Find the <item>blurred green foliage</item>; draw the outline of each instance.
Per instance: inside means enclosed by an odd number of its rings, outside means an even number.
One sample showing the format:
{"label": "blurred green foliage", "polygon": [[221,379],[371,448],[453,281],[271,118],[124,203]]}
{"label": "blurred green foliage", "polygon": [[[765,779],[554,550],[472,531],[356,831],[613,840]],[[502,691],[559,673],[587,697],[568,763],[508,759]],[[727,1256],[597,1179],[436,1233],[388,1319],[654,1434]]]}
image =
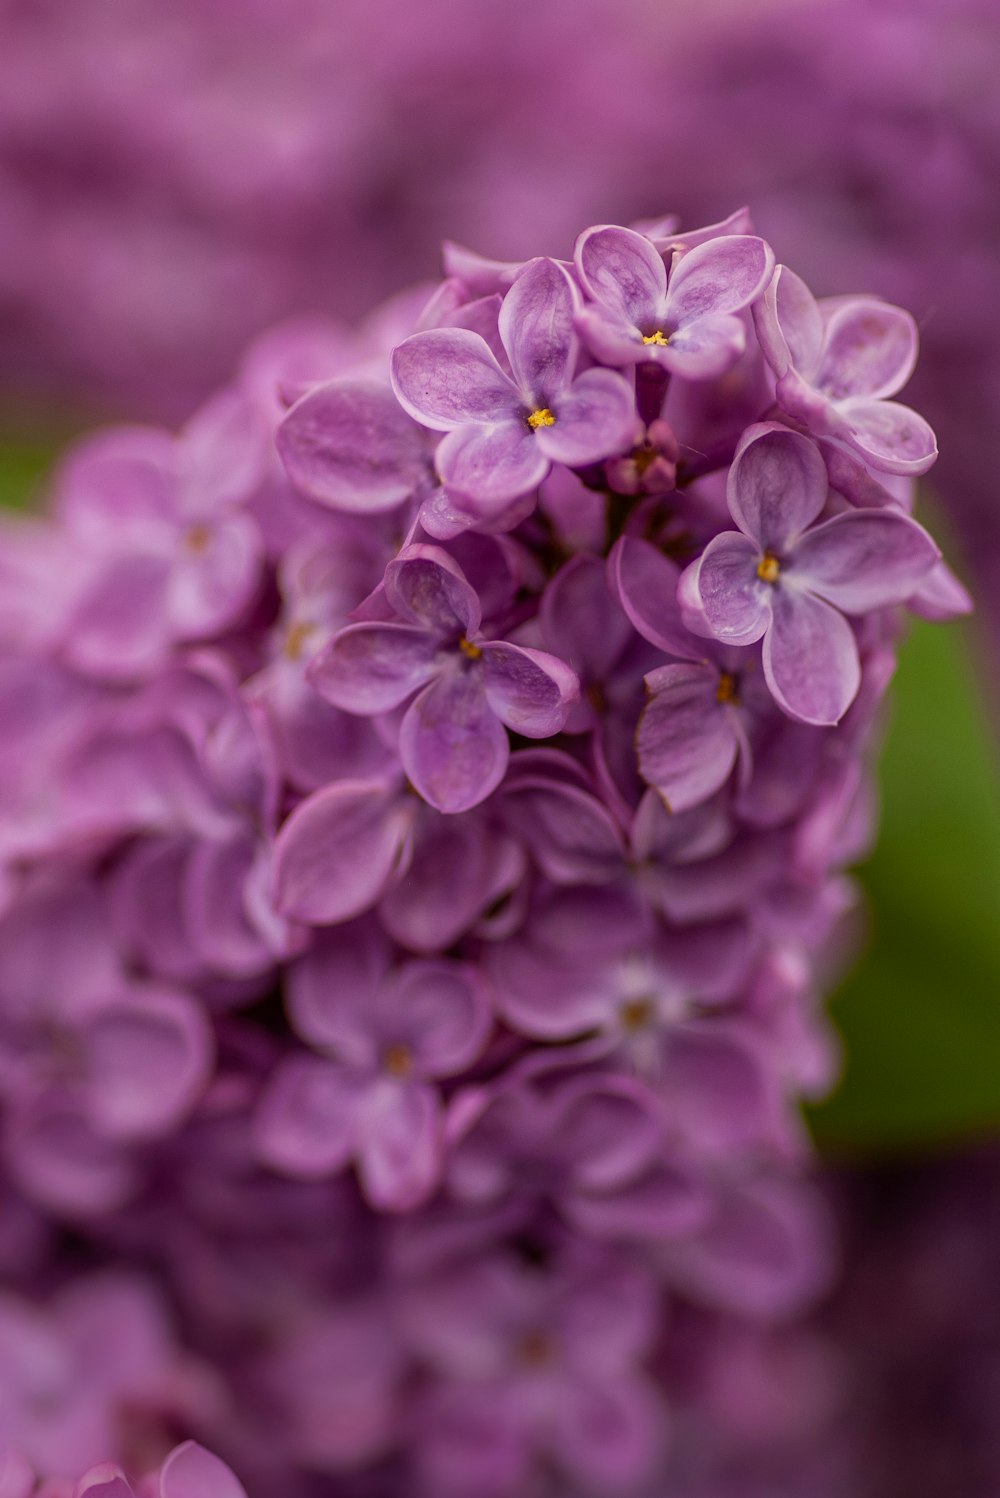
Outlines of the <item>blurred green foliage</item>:
{"label": "blurred green foliage", "polygon": [[846,1076],[834,1098],[811,1114],[814,1133],[823,1146],[839,1151],[901,1149],[1000,1127],[1000,669],[985,656],[976,663],[970,625],[941,626],[915,621],[894,683],[891,726],[880,762],[882,821],[876,852],[861,873],[871,902],[869,951],[837,995],[831,1012],[846,1044]]}
{"label": "blurred green foliage", "polygon": [[[973,630],[966,625],[936,626],[916,621],[904,649],[893,691],[892,719],[880,763],[882,822],[877,851],[861,873],[870,904],[870,937],[866,954],[834,999],[832,1013],[844,1040],[846,1067],[843,1083],[830,1101],[810,1111],[810,1124],[821,1147],[830,1154],[863,1154],[915,1149],[1000,1126],[1000,663],[973,662]],[[44,441],[17,443],[0,441],[0,504],[23,506],[51,466],[53,448]]]}

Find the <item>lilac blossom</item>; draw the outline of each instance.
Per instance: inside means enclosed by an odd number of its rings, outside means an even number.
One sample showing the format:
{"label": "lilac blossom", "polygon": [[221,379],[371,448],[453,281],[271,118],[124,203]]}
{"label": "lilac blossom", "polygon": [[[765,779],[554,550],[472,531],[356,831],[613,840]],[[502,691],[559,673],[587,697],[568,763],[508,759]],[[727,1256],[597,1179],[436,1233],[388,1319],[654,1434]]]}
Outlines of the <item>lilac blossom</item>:
{"label": "lilac blossom", "polygon": [[575,264],[591,303],[577,315],[576,324],[592,353],[608,364],[625,366],[649,362],[687,379],[716,378],[736,361],[745,347],[746,329],[738,314],[754,302],[770,279],[774,264],[772,250],[761,239],[748,235],[720,235],[684,251],[679,247],[669,272],[658,249],[642,234],[612,225],[588,229],[576,243]]}
{"label": "lilac blossom", "polygon": [[691,628],[725,643],[746,646],[763,638],[763,669],[769,688],[782,710],[803,722],[822,725],[836,724],[850,706],[860,686],[860,665],[853,631],[843,615],[859,615],[908,599],[940,555],[927,534],[909,518],[892,510],[844,512],[818,525],[829,485],[821,453],[808,439],[770,423],[746,432],[729,473],[728,494],[731,513],[741,529],[716,536],[679,584]]}
{"label": "lilac blossom", "polygon": [[[742,1440],[702,1364],[733,1335],[768,1340],[825,1288],[831,1267],[830,1226],[807,1181],[810,1148],[796,1108],[830,1087],[840,1062],[821,996],[847,954],[855,890],[844,871],[870,843],[874,817],[867,752],[895,660],[902,605],[945,617],[963,603],[933,544],[910,515],[913,484],[781,406],[751,311],[773,263],[744,210],[685,236],[674,219],[583,233],[580,262],[493,260],[451,247],[443,282],[397,296],[354,332],[309,319],[277,329],[251,350],[225,393],[176,439],[147,429],[87,439],[66,458],[49,516],[12,528],[0,573],[0,877],[0,1266],[12,1276],[5,1333],[18,1345],[0,1371],[0,1437],[12,1443],[8,1487],[77,1462],[43,1450],[66,1425],[92,1459],[118,1463],[90,1483],[128,1498],[133,1471],[161,1498],[186,1498],[174,1478],[242,1498],[208,1456],[166,1457],[175,1424],[236,1460],[251,1492],[307,1498],[319,1479],[347,1498],[375,1491],[683,1491],[686,1431],[703,1432],[704,1472]],[[179,1342],[146,1337],[143,1311],[120,1300],[120,1334],[101,1333],[101,1299],[68,1353],[45,1308],[78,1291],[95,1263],[118,1285],[141,1267],[168,1286]],[[653,358],[607,357],[586,329],[632,291],[608,244],[634,246],[662,292]],[[452,470],[497,442],[528,488],[460,486]],[[225,566],[203,565],[184,545],[189,523],[208,528]],[[801,672],[795,654],[817,609],[825,625]],[[469,406],[468,360],[488,399]]]}
{"label": "lilac blossom", "polygon": [[404,769],[417,790],[432,805],[445,812],[463,812],[483,800],[502,780],[509,757],[506,727],[533,738],[546,738],[560,730],[579,689],[575,674],[553,655],[482,637],[480,602],[458,565],[439,548],[416,546],[404,550],[386,570],[386,598],[396,617],[387,623],[365,622],[341,630],[312,666],[312,682],[326,699],[348,711],[366,715],[385,713],[414,698],[399,725],[399,748]]}
{"label": "lilac blossom", "polygon": [[578,350],[572,322],[581,302],[571,277],[559,263],[543,259],[530,263],[516,278],[501,307],[498,333],[512,373],[506,372],[481,336],[463,329],[438,329],[415,334],[393,353],[393,387],[404,408],[426,427],[447,433],[437,449],[434,462],[445,485],[488,514],[538,487],[554,463],[583,467],[627,446],[635,426],[633,395],[624,379],[605,368],[578,371]]}
{"label": "lilac blossom", "polygon": [[843,440],[877,471],[911,475],[926,473],[938,455],[935,438],[928,424],[911,409],[888,400],[908,381],[916,362],[917,330],[913,318],[906,311],[871,298],[836,298],[818,304],[803,281],[785,266],[779,266],[765,297],[759,302],[754,314],[762,349],[777,378],[777,397],[782,409],[817,435]]}

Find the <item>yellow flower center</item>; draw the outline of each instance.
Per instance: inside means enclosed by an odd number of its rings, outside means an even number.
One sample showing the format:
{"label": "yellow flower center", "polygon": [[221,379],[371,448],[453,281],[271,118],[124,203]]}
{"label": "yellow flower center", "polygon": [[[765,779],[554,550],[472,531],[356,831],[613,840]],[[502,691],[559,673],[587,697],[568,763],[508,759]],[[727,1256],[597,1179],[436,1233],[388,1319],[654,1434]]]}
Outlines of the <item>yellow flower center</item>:
{"label": "yellow flower center", "polygon": [[643,336],[642,341],[645,346],[653,345],[661,347],[666,347],[669,343],[669,336],[664,334],[661,330],[658,329],[651,334]]}
{"label": "yellow flower center", "polygon": [[542,1330],[527,1330],[518,1337],[515,1349],[517,1360],[524,1366],[531,1368],[542,1368],[552,1363],[555,1357],[555,1348],[550,1337]]}
{"label": "yellow flower center", "polygon": [[304,620],[300,620],[293,624],[287,632],[284,643],[284,655],[290,661],[296,662],[301,659],[306,642],[315,629],[314,623]]}
{"label": "yellow flower center", "polygon": [[733,674],[721,671],[717,688],[717,702],[721,704],[733,703],[737,702],[737,680]]}
{"label": "yellow flower center", "polygon": [[652,1000],[647,997],[639,997],[626,1001],[622,1006],[620,1012],[620,1019],[622,1026],[626,1031],[633,1032],[639,1031],[647,1027],[654,1018],[655,1006]]}
{"label": "yellow flower center", "polygon": [[556,420],[555,415],[548,407],[536,409],[530,413],[527,419],[529,427],[534,430],[544,427],[550,427],[554,425]]}
{"label": "yellow flower center", "polygon": [[199,555],[207,551],[211,543],[212,537],[212,531],[208,525],[201,523],[196,523],[188,529],[183,538],[186,549],[192,554]]}
{"label": "yellow flower center", "polygon": [[773,585],[778,580],[780,569],[778,559],[771,552],[765,552],[757,567],[757,576],[766,583]]}
{"label": "yellow flower center", "polygon": [[387,1048],[383,1058],[384,1069],[390,1075],[396,1078],[406,1078],[412,1070],[412,1053],[407,1045],[400,1043],[394,1043]]}
{"label": "yellow flower center", "polygon": [[463,636],[459,642],[459,647],[462,653],[469,659],[473,661],[479,660],[482,655],[482,649],[476,645],[467,638]]}

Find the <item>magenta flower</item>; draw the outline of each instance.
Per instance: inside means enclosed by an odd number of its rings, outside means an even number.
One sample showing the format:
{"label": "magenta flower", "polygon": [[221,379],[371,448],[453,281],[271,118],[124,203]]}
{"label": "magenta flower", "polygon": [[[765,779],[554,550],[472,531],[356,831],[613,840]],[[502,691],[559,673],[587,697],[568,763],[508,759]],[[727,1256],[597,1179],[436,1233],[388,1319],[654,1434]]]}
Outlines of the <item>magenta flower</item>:
{"label": "magenta flower", "polygon": [[238,395],[225,391],[197,414],[178,439],[152,428],[116,428],[87,441],[69,460],[60,478],[59,516],[79,550],[85,581],[67,620],[64,650],[74,666],[98,676],[126,680],[162,667],[173,644],[209,637],[235,622],[248,607],[261,578],[262,544],[256,524],[241,506],[263,476],[265,434],[255,414]]}
{"label": "magenta flower", "polygon": [[432,1192],[442,1169],[442,1107],[435,1081],[464,1071],[483,1049],[491,1024],[490,1004],[483,983],[471,967],[450,961],[415,961],[389,972],[389,947],[371,927],[361,927],[317,946],[291,970],[288,1002],[291,1020],[298,1034],[331,1059],[292,1057],[279,1067],[262,1102],[257,1131],[262,1157],[278,1169],[308,1179],[331,1175],[355,1159],[366,1196],[381,1210],[410,1210]]}
{"label": "magenta flower", "polygon": [[661,254],[646,236],[617,226],[601,226],[587,230],[576,243],[575,260],[581,282],[592,303],[577,315],[576,326],[596,358],[616,366],[651,362],[686,379],[708,379],[722,374],[742,353],[746,343],[746,326],[738,314],[751,305],[764,289],[773,271],[774,256],[763,240],[749,235],[722,235],[674,257],[669,275]]}
{"label": "magenta flower", "polygon": [[480,601],[457,564],[440,547],[410,546],[386,569],[385,594],[397,621],[362,623],[344,628],[312,664],[311,678],[318,691],[336,706],[361,715],[381,714],[413,699],[400,724],[399,747],[405,773],[424,799],[441,811],[452,813],[467,810],[486,798],[502,780],[510,753],[505,727],[532,738],[547,738],[560,730],[579,691],[576,675],[556,657],[500,640],[482,638]]}
{"label": "magenta flower", "polygon": [[393,388],[406,411],[425,427],[448,433],[437,449],[435,462],[442,481],[480,514],[490,515],[539,486],[554,462],[579,468],[627,448],[637,425],[631,388],[620,375],[602,368],[577,373],[579,358],[573,322],[580,305],[579,294],[566,270],[557,262],[543,258],[530,262],[508,290],[499,313],[501,345],[511,364],[507,375],[483,337],[457,327],[415,333],[395,350],[392,359]]}
{"label": "magenta flower", "polygon": [[769,689],[783,711],[805,723],[828,725],[838,722],[853,701],[861,681],[857,640],[844,614],[861,615],[908,599],[939,558],[939,551],[924,530],[905,515],[893,510],[850,511],[816,526],[828,492],[827,470],[817,447],[809,439],[772,423],[748,429],[730,469],[727,494],[731,512],[740,529],[718,535],[682,576],[680,588],[690,627],[721,642],[746,646],[763,638],[763,669]]}
{"label": "magenta flower", "polygon": [[929,470],[937,456],[936,440],[930,426],[911,409],[886,399],[900,390],[912,374],[917,354],[917,327],[910,313],[874,298],[841,297],[818,303],[801,279],[785,266],[778,266],[770,287],[753,312],[762,350],[777,378],[777,397],[781,408],[815,434],[847,443],[872,467],[891,474],[919,475]]}

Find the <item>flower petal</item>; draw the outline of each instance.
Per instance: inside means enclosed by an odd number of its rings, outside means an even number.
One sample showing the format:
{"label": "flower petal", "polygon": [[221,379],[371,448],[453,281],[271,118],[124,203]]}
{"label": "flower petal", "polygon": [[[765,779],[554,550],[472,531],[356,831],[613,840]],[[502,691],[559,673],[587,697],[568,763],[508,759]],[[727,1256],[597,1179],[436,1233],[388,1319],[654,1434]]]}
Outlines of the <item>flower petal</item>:
{"label": "flower petal", "polygon": [[612,594],[617,599],[632,625],[642,636],[667,654],[683,659],[698,658],[704,654],[704,646],[683,625],[677,599],[677,589],[681,574],[676,564],[650,543],[637,537],[624,535],[616,542],[609,555],[607,565]]}
{"label": "flower petal", "polygon": [[420,1204],[432,1193],[438,1181],[443,1161],[441,1108],[436,1089],[419,1083],[402,1084],[386,1080],[369,1089],[364,1101],[358,1140],[358,1171],[364,1193],[373,1206],[384,1211],[408,1211]]}
{"label": "flower petal", "polygon": [[406,774],[423,799],[440,811],[450,813],[465,811],[485,800],[502,780],[510,754],[506,731],[487,701],[482,672],[474,669],[441,676],[420,694],[407,711],[400,726],[399,749]]}
{"label": "flower petal", "polygon": [[851,298],[839,303],[827,321],[823,350],[813,382],[817,388],[834,401],[858,397],[877,399],[893,395],[908,381],[916,362],[918,339],[916,323],[911,315],[902,309],[872,298]]}
{"label": "flower petal", "polygon": [[459,495],[489,510],[502,506],[536,488],[549,470],[550,462],[535,439],[535,434],[519,414],[515,419],[504,420],[492,425],[468,424],[447,435],[438,447],[436,458],[438,471],[444,484]]}
{"label": "flower petal", "polygon": [[127,1139],[155,1138],[170,1131],[197,1102],[209,1078],[214,1050],[212,1032],[202,1007],[186,994],[146,989],[98,1011],[87,1023],[84,1036],[89,1069],[88,1096],[90,1114],[99,1131],[111,1137]]}
{"label": "flower petal", "polygon": [[856,696],[861,676],[857,645],[851,626],[835,608],[807,593],[779,587],[776,591],[771,625],[764,638],[763,663],[767,684],[779,706],[794,719],[821,726],[836,725]]}
{"label": "flower petal", "polygon": [[907,516],[886,509],[847,512],[809,530],[797,545],[788,573],[814,593],[848,614],[862,614],[878,608],[899,604],[911,596],[941,557],[937,547],[925,530]]}
{"label": "flower petal", "polygon": [[302,493],[337,510],[367,514],[390,510],[412,495],[429,473],[428,450],[423,432],[402,409],[390,390],[377,380],[333,381],[310,391],[293,406],[279,426],[276,438],[278,451],[292,484]]}
{"label": "flower petal", "polygon": [[323,1179],[343,1169],[353,1157],[357,1141],[359,1117],[368,1081],[338,1065],[304,1054],[283,1062],[271,1079],[262,1096],[255,1121],[256,1152],[265,1163],[284,1173],[300,1179]]}
{"label": "flower petal", "polygon": [[761,550],[781,553],[821,512],[828,493],[828,476],[820,449],[810,438],[771,422],[749,428],[740,442],[727,480],[727,502],[738,527],[756,541]]}
{"label": "flower petal", "polygon": [[405,548],[386,568],[385,577],[386,598],[395,611],[409,623],[419,625],[444,639],[456,640],[462,635],[474,635],[480,627],[481,611],[478,596],[453,557],[439,546],[412,545]]}
{"label": "flower petal", "polygon": [[786,266],[779,265],[765,294],[754,306],[753,315],[758,339],[766,360],[779,379],[794,369],[807,379],[811,377],[819,362],[823,341],[823,321],[817,302],[803,280]]}
{"label": "flower petal", "polygon": [[486,698],[492,711],[508,728],[530,738],[547,738],[560,731],[566,720],[570,707],[579,698],[580,684],[575,672],[561,660],[545,652],[517,646],[508,642],[496,641],[483,645],[483,676]]}
{"label": "flower petal", "polygon": [[658,790],[672,812],[686,811],[707,799],[727,781],[736,760],[739,744],[730,713],[718,700],[719,673],[713,666],[693,663],[660,667],[645,678],[651,696],[638,725],[637,742],[640,775]]}
{"label": "flower petal", "polygon": [[309,683],[324,699],[345,711],[365,717],[388,711],[404,702],[433,677],[437,668],[438,641],[424,628],[406,624],[367,622],[349,626],[338,632],[310,664],[307,674]]}
{"label": "flower petal", "polygon": [[414,1063],[414,1074],[420,1078],[454,1076],[470,1066],[481,1052],[490,1032],[492,1016],[488,993],[481,977],[471,965],[457,962],[417,960],[406,964],[400,971],[394,985],[393,1002]]}
{"label": "flower petal", "polygon": [[413,812],[395,786],[377,782],[342,781],[315,792],[297,807],[277,834],[274,851],[275,904],[286,916],[312,924],[336,924],[365,912],[408,864]]}
{"label": "flower petal", "polygon": [[632,230],[616,226],[597,226],[584,232],[577,241],[574,259],[585,291],[596,301],[628,323],[641,328],[647,320],[655,318],[666,294],[667,274],[663,259],[648,238]]}
{"label": "flower petal", "polygon": [[515,381],[523,394],[542,407],[569,384],[576,360],[577,340],[572,321],[580,303],[579,295],[565,270],[553,259],[542,258],[532,261],[520,272],[505,297],[499,315],[500,336],[509,358]]}
{"label": "flower petal", "polygon": [[733,366],[744,352],[746,345],[746,328],[740,318],[724,313],[707,315],[693,319],[670,334],[667,347],[657,351],[661,362],[674,373],[689,380],[705,380],[717,378]]}
{"label": "flower petal", "polygon": [[402,407],[419,423],[434,430],[447,431],[470,422],[495,423],[519,407],[518,392],[481,336],[463,328],[431,329],[412,335],[393,351],[391,362],[392,387]]}
{"label": "flower petal", "polygon": [[668,319],[672,329],[679,329],[710,314],[732,314],[748,306],[761,293],[774,271],[774,255],[765,241],[755,236],[733,235],[710,239],[683,254],[670,274],[667,296]]}
{"label": "flower petal", "polygon": [[845,403],[840,409],[848,430],[848,439],[870,465],[881,471],[894,474],[917,476],[927,472],[938,456],[936,437],[928,423],[910,408],[891,401],[859,400]]}
{"label": "flower petal", "polygon": [[539,428],[535,436],[538,447],[551,460],[578,467],[603,460],[630,447],[637,434],[637,418],[633,388],[621,375],[607,369],[591,369],[578,376],[564,392],[553,398],[555,421],[551,427]]}
{"label": "flower petal", "polygon": [[771,616],[773,589],[756,575],[761,553],[756,543],[740,532],[727,531],[712,539],[699,561],[686,570],[681,582],[685,595],[696,597],[708,630],[714,638],[735,645],[749,645],[763,636]]}
{"label": "flower petal", "polygon": [[159,1498],[246,1498],[245,1490],[228,1466],[217,1457],[190,1439],[176,1447],[161,1466],[159,1477]]}

